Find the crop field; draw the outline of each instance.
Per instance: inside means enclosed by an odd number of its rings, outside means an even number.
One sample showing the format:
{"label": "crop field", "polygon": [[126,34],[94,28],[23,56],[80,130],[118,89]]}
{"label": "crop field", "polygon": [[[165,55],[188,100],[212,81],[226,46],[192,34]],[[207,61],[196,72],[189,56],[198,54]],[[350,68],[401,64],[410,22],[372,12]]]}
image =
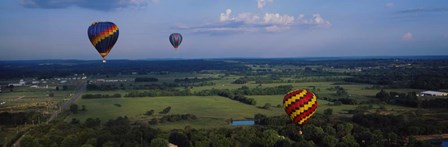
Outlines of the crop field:
{"label": "crop field", "polygon": [[[73,92],[69,90],[65,91],[61,90],[57,91],[53,89],[41,89],[25,87],[16,87],[13,92],[9,92],[0,93],[0,102],[6,102],[2,105],[0,105],[0,109],[13,109],[17,111],[41,108],[41,109],[45,106],[45,109],[47,109],[46,107],[52,107],[70,98]],[[48,96],[50,93],[54,93],[53,97]]]}
{"label": "crop field", "polygon": [[[205,123],[200,120],[219,122],[221,122],[217,124],[226,125],[226,120],[235,119],[233,120],[253,118],[255,114],[260,113],[270,116],[279,115],[283,115],[284,112],[277,108],[270,110],[261,109],[255,106],[244,104],[224,97],[216,96],[174,96],[172,97],[155,97],[133,98],[122,98],[100,99],[83,99],[77,102],[79,106],[85,105],[88,111],[81,111],[77,114],[71,115],[65,120],[70,120],[74,117],[83,121],[88,118],[99,118],[104,122],[110,119],[114,119],[119,116],[126,116],[132,120],[137,121],[146,121],[153,117],[162,117],[158,113],[166,107],[171,106],[171,111],[167,114],[193,114],[200,118],[196,121],[188,122],[201,127],[202,123],[214,126],[217,123]],[[145,116],[144,113],[150,110],[154,110],[155,112],[154,116]]]}

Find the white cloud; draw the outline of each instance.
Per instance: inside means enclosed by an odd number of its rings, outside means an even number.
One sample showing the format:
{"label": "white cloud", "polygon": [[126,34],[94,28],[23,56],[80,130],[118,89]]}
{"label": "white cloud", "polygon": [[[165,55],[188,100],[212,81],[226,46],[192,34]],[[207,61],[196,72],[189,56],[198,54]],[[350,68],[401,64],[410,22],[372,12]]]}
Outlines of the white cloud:
{"label": "white cloud", "polygon": [[246,13],[242,13],[238,14],[238,15],[235,19],[235,21],[241,21],[248,24],[255,24],[259,23],[260,19],[261,18],[257,15],[252,13],[244,12]]}
{"label": "white cloud", "polygon": [[407,32],[403,35],[402,40],[407,41],[415,40],[414,39],[414,37],[412,33],[411,32]]}
{"label": "white cloud", "polygon": [[274,1],[272,0],[257,0],[257,8],[261,9],[265,7],[267,3],[267,1],[271,3]]}
{"label": "white cloud", "polygon": [[288,30],[294,27],[306,26],[309,27],[319,27],[326,28],[331,27],[330,21],[326,20],[319,14],[314,14],[308,18],[302,14],[300,16],[296,17],[284,14],[274,13],[265,13],[262,15],[260,15],[248,12],[238,13],[234,15],[231,9],[226,9],[225,12],[220,13],[219,18],[219,23],[211,23],[200,26],[195,27],[181,26],[183,27],[178,26],[177,29],[184,29],[191,30],[195,32],[208,32],[212,33],[221,32],[256,32],[261,30],[267,32],[280,32]]}
{"label": "white cloud", "polygon": [[394,3],[390,2],[388,3],[386,3],[385,6],[387,8],[392,8],[396,5]]}
{"label": "white cloud", "polygon": [[137,5],[146,4],[146,1],[144,0],[121,0],[118,2],[125,4]]}
{"label": "white cloud", "polygon": [[290,29],[290,26],[282,26],[275,25],[271,26],[265,27],[265,31],[268,32],[280,32],[285,31]]}
{"label": "white cloud", "polygon": [[229,21],[231,19],[231,15],[232,11],[231,9],[226,9],[226,11],[225,12],[220,14],[220,21],[222,22]]}
{"label": "white cloud", "polygon": [[297,23],[298,23],[302,25],[313,25],[321,27],[329,27],[331,26],[331,22],[330,22],[326,20],[319,14],[313,14],[312,18],[308,19],[306,18],[304,14],[300,14],[297,18]]}
{"label": "white cloud", "polygon": [[265,13],[264,18],[264,23],[267,24],[276,24],[285,25],[292,24],[294,22],[295,18],[292,16],[285,15],[281,15],[278,13]]}

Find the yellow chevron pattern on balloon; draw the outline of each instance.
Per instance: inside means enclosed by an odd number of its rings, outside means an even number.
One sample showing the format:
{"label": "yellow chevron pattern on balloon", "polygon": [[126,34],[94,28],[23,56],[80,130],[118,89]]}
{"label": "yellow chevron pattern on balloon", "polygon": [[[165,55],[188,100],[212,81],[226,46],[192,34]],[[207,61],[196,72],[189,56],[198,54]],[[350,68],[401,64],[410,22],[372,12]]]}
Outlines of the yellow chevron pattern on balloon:
{"label": "yellow chevron pattern on balloon", "polygon": [[285,108],[289,105],[296,101],[296,100],[300,99],[305,95],[307,94],[307,90],[303,90],[302,92],[297,95],[293,96],[290,98],[285,102],[284,103],[283,108]]}
{"label": "yellow chevron pattern on balloon", "polygon": [[297,89],[295,90],[290,92],[285,95],[283,99],[283,107],[285,111],[293,122],[299,126],[301,126],[307,122],[316,112],[318,106],[318,102],[317,97],[314,93],[306,89]]}
{"label": "yellow chevron pattern on balloon", "polygon": [[294,113],[290,114],[290,118],[293,119],[297,116],[303,113],[308,110],[315,104],[317,99],[315,95],[313,95],[313,97],[310,102],[306,104],[302,107],[301,107],[293,112]]}
{"label": "yellow chevron pattern on balloon", "polygon": [[310,117],[314,115],[316,111],[313,112],[305,118],[299,121],[298,124],[301,125],[306,121],[309,119],[310,119]]}
{"label": "yellow chevron pattern on balloon", "polygon": [[116,31],[117,33],[118,27],[115,25],[112,26],[112,27],[108,29],[101,33],[93,39],[92,44],[95,46],[101,41],[108,37],[113,35]]}

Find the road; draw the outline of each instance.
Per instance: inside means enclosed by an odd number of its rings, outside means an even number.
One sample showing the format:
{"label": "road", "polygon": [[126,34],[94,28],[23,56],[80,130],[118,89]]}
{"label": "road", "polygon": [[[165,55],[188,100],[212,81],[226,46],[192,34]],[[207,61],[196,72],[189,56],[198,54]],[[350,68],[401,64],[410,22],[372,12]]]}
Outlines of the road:
{"label": "road", "polygon": [[[80,83],[79,86],[77,86],[75,93],[70,100],[63,104],[60,108],[60,109],[52,113],[51,117],[47,120],[47,124],[56,118],[57,118],[58,114],[69,108],[71,104],[73,104],[78,100],[80,99],[82,95],[86,90],[86,88],[87,82],[84,81]],[[11,146],[16,147],[20,147],[20,142],[24,135],[23,135],[18,139],[17,139],[15,143]],[[25,132],[24,134],[26,134]]]}
{"label": "road", "polygon": [[422,141],[429,140],[441,140],[448,139],[448,134],[433,134],[431,135],[421,135],[413,136],[418,140]]}
{"label": "road", "polygon": [[87,83],[85,82],[83,82],[83,83],[79,85],[76,89],[77,89],[71,99],[62,105],[59,110],[55,111],[47,121],[47,123],[51,122],[53,120],[57,117],[59,113],[63,112],[65,110],[69,109],[70,105],[73,104],[82,97],[82,94],[86,91],[86,87]]}

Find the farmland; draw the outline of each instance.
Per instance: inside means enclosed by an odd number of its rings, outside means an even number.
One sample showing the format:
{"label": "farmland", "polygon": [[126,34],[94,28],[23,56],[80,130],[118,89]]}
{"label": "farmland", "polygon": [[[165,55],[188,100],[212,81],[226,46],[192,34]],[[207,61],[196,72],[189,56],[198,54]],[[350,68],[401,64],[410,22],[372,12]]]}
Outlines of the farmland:
{"label": "farmland", "polygon": [[[359,127],[369,128],[361,118],[373,118],[367,122],[382,119],[393,119],[404,117],[406,122],[400,122],[411,126],[403,126],[406,132],[402,132],[385,127],[372,128],[404,135],[413,134],[420,135],[431,134],[438,131],[445,132],[444,128],[435,128],[448,124],[448,116],[443,106],[445,97],[416,97],[417,93],[430,89],[425,88],[406,77],[408,68],[398,69],[387,64],[408,65],[406,59],[397,63],[393,60],[366,60],[356,64],[346,61],[334,61],[339,63],[323,61],[300,61],[289,59],[244,60],[236,59],[235,60],[187,61],[113,61],[101,67],[100,72],[84,71],[98,65],[84,61],[77,61],[65,67],[65,71],[75,72],[67,76],[86,75],[84,80],[76,80],[62,84],[57,77],[51,77],[40,80],[48,82],[49,88],[31,88],[31,84],[15,87],[11,90],[3,85],[0,100],[6,103],[0,107],[4,112],[24,113],[31,116],[24,122],[17,122],[1,126],[5,133],[0,134],[0,137],[15,138],[18,128],[23,132],[26,124],[28,128],[51,127],[55,125],[82,125],[92,125],[99,129],[113,130],[113,122],[162,130],[160,137],[167,137],[167,132],[189,128],[209,130],[222,129],[238,129],[238,126],[231,126],[230,122],[236,120],[253,120],[257,122],[254,129],[258,126],[277,130],[286,129],[292,125],[282,107],[283,96],[288,92],[295,89],[308,89],[318,96],[318,104],[317,113],[305,128],[324,128],[329,126],[336,127],[343,123],[357,123]],[[64,103],[73,98],[77,85],[85,85],[86,92],[82,91],[82,97],[54,121],[47,125],[43,122]],[[432,122],[437,124],[424,129],[414,129],[424,122]],[[414,64],[412,70],[416,73],[425,72],[419,64]],[[425,83],[429,86],[440,86],[439,92],[447,88],[437,83]],[[386,70],[381,72],[377,70],[382,68],[404,72],[390,73]],[[10,78],[1,83],[11,83],[22,78]],[[25,81],[32,81],[36,76],[28,75]],[[438,78],[443,81],[443,76],[435,75],[427,78]],[[48,72],[40,71],[36,75],[43,74],[48,76]],[[436,62],[433,64],[444,64],[432,60],[423,62]],[[177,66],[176,70],[165,66]],[[398,73],[403,73],[402,77],[394,74]],[[401,137],[396,143],[405,139]],[[439,72],[446,69],[440,67]],[[175,65],[182,62],[183,66]],[[215,64],[223,65],[216,68]],[[436,103],[435,107],[428,107]],[[1,73],[13,77],[7,73]]]}

